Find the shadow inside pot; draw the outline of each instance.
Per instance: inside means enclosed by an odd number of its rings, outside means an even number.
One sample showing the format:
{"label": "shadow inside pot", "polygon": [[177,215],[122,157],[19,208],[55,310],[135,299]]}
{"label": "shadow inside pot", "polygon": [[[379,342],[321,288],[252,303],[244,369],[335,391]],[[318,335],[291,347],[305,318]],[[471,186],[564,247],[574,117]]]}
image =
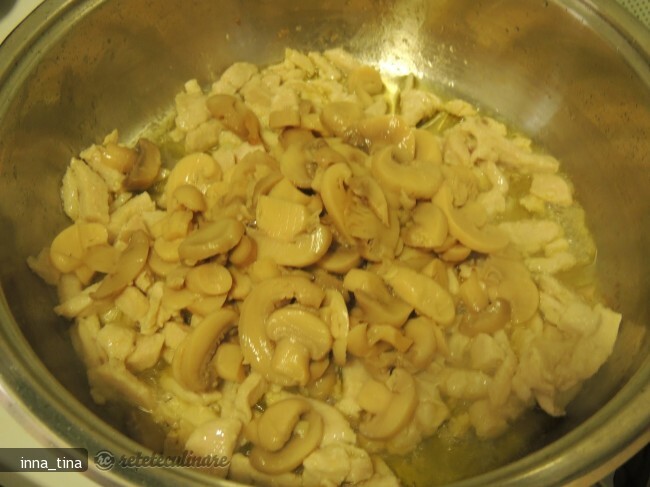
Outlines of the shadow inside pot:
{"label": "shadow inside pot", "polygon": [[0,1],[0,18],[2,18],[8,14],[14,7],[16,3],[16,0],[4,0]]}

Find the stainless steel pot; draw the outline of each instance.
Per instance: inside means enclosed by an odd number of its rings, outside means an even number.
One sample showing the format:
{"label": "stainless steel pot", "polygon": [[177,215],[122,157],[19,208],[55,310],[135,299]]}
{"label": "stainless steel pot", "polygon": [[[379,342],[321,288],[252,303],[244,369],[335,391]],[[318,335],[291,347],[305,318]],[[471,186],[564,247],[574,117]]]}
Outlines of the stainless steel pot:
{"label": "stainless steel pot", "polygon": [[[462,481],[458,485],[545,485],[595,481],[625,460],[650,439],[650,299],[650,197],[650,34],[615,4],[601,0],[508,0],[476,2],[472,0],[330,0],[298,2],[291,0],[111,0],[48,0],[22,24],[0,48],[0,276],[0,370],[5,397],[20,404],[23,418],[48,441],[89,448],[91,458],[98,450],[107,450],[119,457],[143,449],[117,431],[120,419],[94,406],[88,394],[84,371],[69,343],[66,324],[53,315],[54,293],[29,271],[24,260],[39,251],[65,222],[59,201],[58,186],[69,158],[117,126],[127,138],[164,112],[184,81],[194,77],[206,84],[236,59],[264,63],[281,59],[285,45],[311,51],[340,45],[394,73],[414,70],[445,91],[467,98],[531,136],[538,144],[560,158],[573,180],[599,247],[597,275],[608,304],[624,313],[624,321],[612,360],[586,386],[566,417],[544,436],[542,447],[518,460]],[[185,469],[114,470],[101,482],[175,485],[207,480]],[[90,474],[101,477],[91,460]]]}

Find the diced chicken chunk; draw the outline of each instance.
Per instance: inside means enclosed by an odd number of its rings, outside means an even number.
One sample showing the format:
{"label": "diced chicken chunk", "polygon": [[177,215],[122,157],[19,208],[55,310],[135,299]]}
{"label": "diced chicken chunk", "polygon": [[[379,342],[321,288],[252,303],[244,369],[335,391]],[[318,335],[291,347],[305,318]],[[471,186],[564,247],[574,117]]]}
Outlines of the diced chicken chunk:
{"label": "diced chicken chunk", "polygon": [[30,269],[40,277],[45,283],[56,286],[61,276],[61,274],[53,265],[50,258],[50,247],[44,247],[36,257],[29,256],[27,259],[27,263]]}
{"label": "diced chicken chunk", "polygon": [[325,51],[324,54],[325,58],[329,60],[332,64],[345,73],[348,74],[352,71],[360,66],[360,62],[353,56],[348,52],[340,48],[335,48]]}
{"label": "diced chicken chunk", "polygon": [[238,62],[230,66],[221,76],[219,80],[212,85],[212,93],[228,94],[233,95],[239,91],[258,71],[258,67],[250,63]]}
{"label": "diced chicken chunk", "polygon": [[[239,420],[230,418],[219,418],[198,426],[190,435],[185,444],[185,449],[192,452],[197,456],[225,459],[229,462],[238,443],[238,440],[242,425]],[[228,465],[222,465],[219,461],[219,465],[210,467],[208,473],[225,479],[228,472]]]}
{"label": "diced chicken chunk", "polygon": [[135,330],[112,324],[107,324],[101,328],[97,334],[97,342],[109,359],[117,360],[123,362],[133,349],[136,335]]}
{"label": "diced chicken chunk", "polygon": [[402,91],[400,95],[399,112],[409,126],[415,126],[419,123],[430,118],[440,109],[441,103],[438,97],[429,92],[413,88]]}
{"label": "diced chicken chunk", "polygon": [[499,224],[499,228],[507,234],[511,242],[522,252],[526,255],[532,255],[538,253],[548,244],[559,237],[563,234],[562,227],[556,222],[549,220],[535,220],[529,219],[509,222],[504,222]]}
{"label": "diced chicken chunk", "polygon": [[[125,174],[114,167],[112,167],[106,162],[105,147],[98,145],[93,145],[80,153],[80,157],[105,181],[110,191],[117,192],[121,190],[123,182],[125,178]],[[117,133],[113,132],[114,136],[108,135],[103,143],[111,142],[116,143]]]}
{"label": "diced chicken chunk", "polygon": [[178,94],[175,99],[175,103],[177,115],[175,121],[178,128],[186,132],[196,127],[210,118],[211,114],[207,108],[205,101],[207,97],[202,93],[201,89],[196,80],[191,80],[186,83],[184,92]]}
{"label": "diced chicken chunk", "polygon": [[219,141],[219,136],[223,128],[222,124],[217,119],[211,119],[203,122],[194,128],[188,131],[185,141],[185,149],[186,153],[200,152],[204,152],[217,145]]}
{"label": "diced chicken chunk", "polygon": [[73,158],[64,176],[61,192],[65,212],[71,219],[103,223],[109,223],[109,195],[107,183],[83,161],[79,159]]}
{"label": "diced chicken chunk", "polygon": [[147,212],[154,212],[156,207],[148,192],[143,192],[132,198],[112,213],[107,227],[109,232],[109,238],[114,239],[120,232],[130,219],[131,220],[134,216]]}
{"label": "diced chicken chunk", "polygon": [[149,307],[149,303],[146,296],[136,287],[132,286],[128,286],[123,292],[116,297],[115,302],[117,308],[134,321],[138,321],[145,317]]}
{"label": "diced chicken chunk", "polygon": [[314,64],[318,70],[319,77],[323,79],[334,80],[339,80],[341,77],[341,73],[325,56],[320,53],[316,52],[310,52],[308,55],[310,59]]}
{"label": "diced chicken chunk", "polygon": [[54,310],[58,315],[68,318],[73,318],[82,315],[93,305],[94,301],[90,295],[99,287],[99,282],[84,289],[77,294],[68,298],[60,304],[55,307]]}
{"label": "diced chicken chunk", "polygon": [[357,418],[361,412],[361,408],[356,399],[365,383],[371,379],[369,374],[362,363],[356,360],[349,360],[341,372],[343,373],[342,384],[343,390],[341,399],[336,404],[336,408],[348,417]]}
{"label": "diced chicken chunk", "polygon": [[145,336],[139,335],[136,341],[134,349],[126,359],[126,364],[129,369],[135,372],[140,372],[155,366],[160,358],[164,342],[164,338],[162,334],[158,333],[157,334]]}
{"label": "diced chicken chunk", "polygon": [[98,366],[106,360],[106,354],[98,345],[97,340],[97,336],[101,326],[99,319],[96,315],[91,315],[77,319],[75,323],[70,330],[73,347],[88,368]]}
{"label": "diced chicken chunk", "polygon": [[576,265],[577,261],[576,257],[572,253],[565,251],[559,252],[547,257],[533,257],[525,260],[526,265],[531,272],[547,274],[556,274],[570,269]]}
{"label": "diced chicken chunk", "polygon": [[361,449],[348,444],[332,443],[318,449],[307,457],[303,462],[304,469],[303,478],[305,485],[324,486],[337,486],[346,483],[357,483],[370,479],[374,473],[373,463],[367,452]]}
{"label": "diced chicken chunk", "polygon": [[545,201],[562,206],[570,206],[573,202],[572,191],[571,187],[567,181],[561,177],[555,174],[534,174],[531,185],[530,194],[536,196]]}
{"label": "diced chicken chunk", "polygon": [[592,307],[577,295],[565,287],[551,276],[541,276],[540,281],[540,309],[547,322],[542,329],[538,327],[522,331],[518,340],[519,367],[513,379],[513,385],[518,395],[525,400],[530,391],[535,397],[542,408],[551,415],[562,415],[567,402],[572,398],[581,382],[595,374],[612,352],[622,316],[598,304]]}
{"label": "diced chicken chunk", "polygon": [[117,400],[125,401],[134,406],[149,410],[154,409],[156,401],[153,390],[142,382],[130,372],[126,368],[122,363],[107,363],[92,368],[88,370],[88,377],[93,398],[98,404],[104,404],[109,400]]}

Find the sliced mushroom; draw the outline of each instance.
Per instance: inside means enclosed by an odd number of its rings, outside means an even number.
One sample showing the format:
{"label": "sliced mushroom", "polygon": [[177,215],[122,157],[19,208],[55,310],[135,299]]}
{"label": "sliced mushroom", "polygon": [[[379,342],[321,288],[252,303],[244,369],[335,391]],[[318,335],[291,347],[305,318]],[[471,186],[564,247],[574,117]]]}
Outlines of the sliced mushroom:
{"label": "sliced mushroom", "polygon": [[222,174],[221,168],[211,156],[203,153],[194,153],[186,156],[181,159],[175,164],[168,177],[165,187],[163,203],[171,202],[175,192],[180,186],[189,185],[195,186],[201,193],[205,194],[209,186],[214,183],[221,180]]}
{"label": "sliced mushroom", "polygon": [[425,316],[444,326],[450,325],[456,316],[454,300],[449,292],[433,279],[421,273],[402,265],[395,265],[381,271],[384,280],[394,291],[398,296]]}
{"label": "sliced mushroom", "polygon": [[406,352],[413,343],[412,339],[403,335],[398,328],[387,325],[373,325],[368,326],[367,335],[368,345],[373,346],[380,342],[388,343],[396,350],[402,353]]}
{"label": "sliced mushroom", "polygon": [[380,94],[384,88],[383,82],[380,74],[378,70],[371,66],[361,66],[349,74],[348,79],[348,85],[351,91],[355,92],[360,96],[362,92],[366,96]]}
{"label": "sliced mushroom", "polygon": [[289,377],[300,385],[306,385],[311,377],[309,366],[312,360],[320,360],[331,350],[332,338],[329,328],[316,314],[304,308],[293,306],[288,306],[279,309],[270,314],[266,322],[266,336],[276,342],[276,350],[270,365],[274,372]]}
{"label": "sliced mushroom", "polygon": [[295,267],[305,267],[315,263],[326,253],[331,243],[332,239],[331,231],[324,225],[318,224],[308,233],[303,233],[299,235],[291,241],[280,240],[272,237],[261,231],[251,228],[246,229],[248,236],[255,242],[258,259],[270,259],[279,265],[283,265]]}
{"label": "sliced mushroom", "polygon": [[349,187],[351,192],[365,203],[374,213],[387,228],[390,224],[388,203],[385,194],[376,180],[368,175],[354,175],[349,181]]}
{"label": "sliced mushroom", "polygon": [[243,224],[233,218],[225,218],[212,222],[208,222],[198,229],[192,232],[183,240],[178,249],[178,253],[181,260],[185,262],[196,262],[216,255],[225,253],[234,248],[241,239],[244,234],[245,229]]}
{"label": "sliced mushroom", "polygon": [[97,289],[91,296],[94,300],[101,300],[115,295],[127,287],[140,273],[146,264],[150,249],[149,242],[149,238],[144,231],[139,230],[132,234],[127,247],[121,254],[115,266],[115,271],[111,274],[106,275]]}
{"label": "sliced mushroom", "polygon": [[300,113],[298,110],[291,108],[286,108],[284,109],[271,111],[269,115],[269,128],[274,129],[280,129],[288,127],[299,127],[301,123],[301,118]]}
{"label": "sliced mushroom", "polygon": [[105,248],[112,248],[107,244],[108,240],[108,233],[106,228],[103,224],[91,222],[77,221],[59,233],[54,239],[49,249],[49,258],[54,268],[60,272],[66,273],[74,271],[78,271],[89,265],[92,270],[102,270],[94,267],[92,262],[88,260],[89,253],[94,253],[93,249],[100,247]]}
{"label": "sliced mushroom", "polygon": [[442,151],[438,139],[430,130],[416,129],[415,132],[415,141],[416,145],[415,154],[415,159],[427,162],[438,164],[442,163]]}
{"label": "sliced mushroom", "polygon": [[323,201],[324,206],[331,220],[341,237],[348,243],[352,242],[354,238],[350,234],[346,221],[345,214],[347,208],[351,203],[349,195],[346,188],[346,184],[352,176],[351,170],[347,164],[343,163],[339,163],[331,166],[326,169],[322,178],[320,190],[320,195]]}
{"label": "sliced mushroom", "polygon": [[243,364],[243,355],[238,344],[234,343],[221,343],[218,347],[212,360],[217,376],[233,382],[242,383],[246,377],[245,370]]}
{"label": "sliced mushroom", "polygon": [[405,227],[402,231],[402,237],[406,245],[420,248],[433,249],[441,246],[444,242],[448,234],[448,226],[446,217],[442,211],[435,205],[429,202],[420,202],[414,209],[411,215],[414,224]]}
{"label": "sliced mushroom", "polygon": [[307,206],[311,203],[311,197],[301,191],[287,178],[283,178],[277,182],[269,192],[268,196]]}
{"label": "sliced mushroom", "polygon": [[383,186],[391,191],[398,193],[402,191],[413,198],[421,199],[434,197],[442,182],[442,173],[439,165],[419,160],[415,160],[410,163],[401,163],[396,160],[396,153],[393,145],[382,149],[372,155],[372,174],[380,181]]}
{"label": "sliced mushroom", "polygon": [[282,401],[280,405],[277,403],[267,408],[264,413],[257,421],[257,441],[260,446],[266,450],[272,452],[280,450],[289,440],[293,434],[293,430],[301,416],[311,410],[310,404],[305,400],[298,398],[290,398]]}
{"label": "sliced mushroom", "polygon": [[343,101],[330,103],[323,108],[321,115],[321,120],[324,126],[338,137],[345,137],[356,125],[356,123],[362,119],[364,115],[362,106],[358,103]]}
{"label": "sliced mushroom", "polygon": [[539,301],[539,291],[523,261],[503,256],[490,256],[485,262],[484,267],[480,271],[482,280],[486,283],[488,292],[493,301],[499,298],[505,300],[509,303],[513,323],[524,323],[533,317],[538,309]]}
{"label": "sliced mushroom", "polygon": [[479,312],[488,306],[489,302],[489,298],[486,291],[481,284],[476,271],[472,270],[470,274],[461,284],[459,288],[459,296],[469,311]]}
{"label": "sliced mushroom", "polygon": [[[230,177],[230,183],[235,186],[240,185],[247,187],[253,181],[257,182],[269,174],[278,172],[280,169],[280,165],[276,159],[263,150],[255,150],[248,153],[236,163],[232,170]],[[231,185],[230,191],[234,190]]]}
{"label": "sliced mushroom", "polygon": [[390,399],[381,411],[376,411],[372,417],[362,422],[359,426],[359,432],[367,438],[378,440],[391,438],[408,425],[412,419],[417,405],[417,392],[415,382],[411,374],[400,368],[396,368],[392,373],[386,384],[391,393]]}
{"label": "sliced mushroom", "polygon": [[453,198],[451,190],[447,184],[443,184],[434,197],[433,201],[444,213],[447,218],[450,233],[462,243],[469,248],[478,252],[487,253],[492,253],[501,250],[506,247],[509,242],[507,235],[497,228],[488,224],[479,229],[473,221],[464,213],[453,206]]}
{"label": "sliced mushroom", "polygon": [[243,267],[249,265],[255,261],[257,254],[256,243],[247,235],[243,235],[239,242],[231,251],[229,255],[229,261],[236,266]]}
{"label": "sliced mushroom", "polygon": [[104,145],[99,147],[101,154],[103,163],[108,166],[124,174],[128,174],[133,167],[135,165],[139,155],[137,151],[119,144],[116,142],[105,142]]}
{"label": "sliced mushroom", "polygon": [[504,328],[511,319],[511,309],[509,303],[502,299],[498,299],[483,309],[477,312],[472,312],[464,315],[459,325],[459,331],[468,336],[473,337],[481,333],[486,333],[491,334]]}
{"label": "sliced mushroom", "polygon": [[123,184],[125,189],[129,191],[146,190],[154,183],[158,176],[161,166],[161,154],[159,149],[156,144],[145,138],[140,138],[136,146],[138,156],[126,177]]}
{"label": "sliced mushroom", "polygon": [[361,261],[361,257],[359,253],[356,249],[342,246],[337,246],[333,248],[335,244],[332,244],[327,253],[316,263],[319,267],[329,272],[339,274],[344,274],[350,270],[357,267]]}
{"label": "sliced mushroom", "polygon": [[308,167],[311,162],[304,149],[304,146],[297,144],[292,144],[284,151],[280,157],[280,168],[283,176],[285,177],[298,188],[309,189],[311,188],[313,177],[312,168]]}
{"label": "sliced mushroom", "polygon": [[[247,427],[248,436],[255,444],[250,454],[251,465],[258,471],[273,475],[289,472],[300,466],[305,458],[318,447],[323,436],[323,419],[303,398],[289,398],[273,404],[264,412],[262,416]],[[273,451],[268,450],[262,446],[262,442],[266,445],[271,444]],[[276,447],[282,442],[281,448]],[[251,430],[256,430],[251,434]]]}
{"label": "sliced mushroom", "polygon": [[174,378],[183,386],[192,391],[199,392],[207,390],[213,383],[215,378],[209,375],[208,365],[226,332],[237,325],[237,313],[230,309],[220,309],[204,318],[196,327],[191,330],[180,344],[175,352],[172,367]]}
{"label": "sliced mushroom", "polygon": [[345,288],[354,293],[357,304],[364,312],[364,317],[369,323],[386,324],[397,327],[403,326],[414,307],[392,295],[384,283],[381,277],[372,272],[359,269],[352,269],[346,275],[343,282]]}
{"label": "sliced mushroom", "polygon": [[420,316],[409,320],[404,327],[404,335],[412,340],[412,344],[406,354],[409,363],[419,370],[425,369],[433,360],[437,351],[436,328],[437,324],[426,317]]}
{"label": "sliced mushroom", "polygon": [[404,120],[401,116],[393,115],[383,115],[379,116],[366,118],[356,124],[356,136],[358,140],[352,139],[353,145],[364,146],[368,146],[369,152],[375,152],[382,147],[389,146],[393,148],[391,154],[394,155],[398,162],[403,164],[413,160],[415,156],[416,145],[415,134],[413,130]]}
{"label": "sliced mushroom", "polygon": [[223,266],[214,262],[204,264],[191,268],[187,273],[184,280],[187,288],[191,291],[211,296],[215,296],[224,294],[228,292],[232,286],[233,282],[230,272]]}
{"label": "sliced mushroom", "polygon": [[202,192],[196,187],[190,184],[186,184],[177,187],[172,195],[172,202],[168,205],[168,209],[176,209],[176,206],[184,207],[193,212],[203,212],[207,210],[207,202]]}
{"label": "sliced mushroom", "polygon": [[355,233],[358,237],[357,244],[357,248],[362,257],[371,262],[380,262],[393,259],[399,253],[400,239],[400,223],[397,211],[390,208],[388,212],[389,223],[388,227],[382,223],[372,210],[364,206],[363,202],[356,202],[348,208],[347,219],[351,232]]}
{"label": "sliced mushroom", "polygon": [[275,351],[275,345],[272,339],[267,335],[266,326],[268,317],[275,311],[277,306],[284,302],[294,299],[300,304],[307,307],[318,308],[324,299],[324,293],[322,289],[305,278],[298,276],[286,276],[266,280],[259,283],[252,289],[242,304],[239,325],[239,334],[241,347],[246,362],[269,381],[284,385],[295,384],[295,381],[274,371],[271,365]]}
{"label": "sliced mushroom", "polygon": [[312,221],[305,205],[263,195],[258,198],[256,209],[256,223],[258,228],[271,237],[286,241],[292,241],[307,228]]}
{"label": "sliced mushroom", "polygon": [[328,288],[325,292],[325,297],[323,305],[319,311],[322,319],[329,324],[330,332],[333,339],[332,347],[331,347],[335,363],[340,366],[345,366],[348,335],[350,326],[347,307],[344,299],[341,293]]}
{"label": "sliced mushroom", "polygon": [[206,100],[206,106],[214,118],[218,120],[228,129],[252,145],[256,145],[262,142],[260,133],[261,131],[260,124],[255,113],[246,106],[243,102],[233,95],[221,94],[216,94]]}

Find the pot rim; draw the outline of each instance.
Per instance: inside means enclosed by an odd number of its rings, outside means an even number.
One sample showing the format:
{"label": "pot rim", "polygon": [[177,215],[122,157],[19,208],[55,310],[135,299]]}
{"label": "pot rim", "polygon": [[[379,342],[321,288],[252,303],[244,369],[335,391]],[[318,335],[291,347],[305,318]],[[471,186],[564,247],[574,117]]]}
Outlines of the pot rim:
{"label": "pot rim", "polygon": [[[450,484],[459,487],[492,484],[511,486],[527,484],[542,485],[586,485],[596,482],[619,466],[650,441],[650,358],[646,358],[631,378],[603,407],[567,434],[523,458],[484,474]],[[22,334],[11,312],[1,287],[0,289],[0,402],[42,445],[71,446],[83,440],[90,456],[87,475],[94,480],[111,485],[128,485],[146,476],[134,470],[111,471],[110,475],[90,467],[92,453],[106,449],[117,455],[146,450],[124,435],[116,435],[112,427],[101,421],[58,383],[37,357]],[[42,46],[46,46],[49,39],[55,39],[74,26],[77,21],[107,0],[72,1],[68,0],[45,0],[7,37],[0,47],[0,117],[6,112],[10,98],[4,94],[18,85],[38,61]],[[646,86],[650,89],[650,37],[645,26],[617,3],[605,0],[552,0],[583,20],[586,25],[619,51]],[[190,480],[202,485],[211,479],[184,469],[143,469],[147,477],[161,485],[173,485]],[[581,455],[566,456],[567,451],[579,451]]]}

